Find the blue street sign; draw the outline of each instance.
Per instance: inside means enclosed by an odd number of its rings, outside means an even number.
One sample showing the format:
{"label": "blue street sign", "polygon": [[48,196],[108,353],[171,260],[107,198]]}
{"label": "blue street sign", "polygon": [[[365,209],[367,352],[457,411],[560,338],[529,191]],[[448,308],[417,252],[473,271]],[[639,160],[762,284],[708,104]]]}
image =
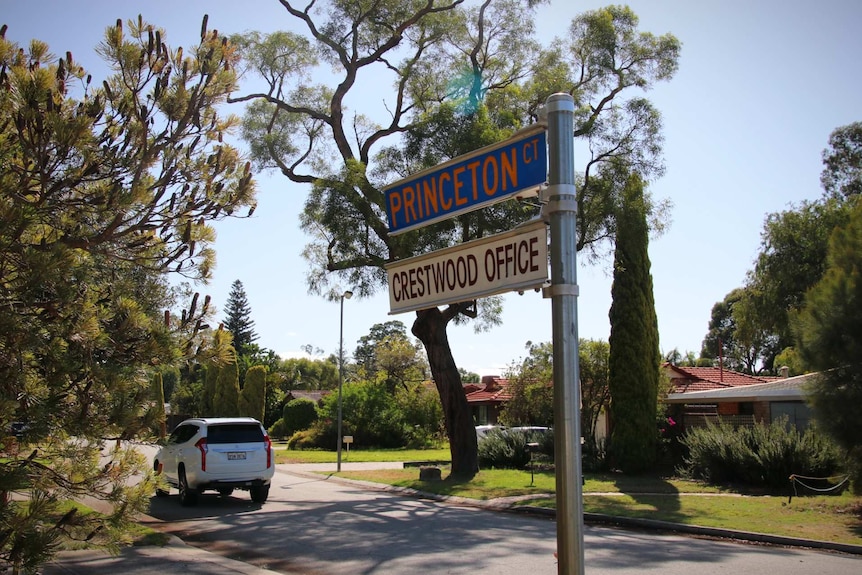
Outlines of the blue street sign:
{"label": "blue street sign", "polygon": [[459,157],[399,181],[385,189],[389,232],[394,235],[499,202],[545,183],[547,176],[547,152],[544,125],[537,125],[524,130],[508,140]]}

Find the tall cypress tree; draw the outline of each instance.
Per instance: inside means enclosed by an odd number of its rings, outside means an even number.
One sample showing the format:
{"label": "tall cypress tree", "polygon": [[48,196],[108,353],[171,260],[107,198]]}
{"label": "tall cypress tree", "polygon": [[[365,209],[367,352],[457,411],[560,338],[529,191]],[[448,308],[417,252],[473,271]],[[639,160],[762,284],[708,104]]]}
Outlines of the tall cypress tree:
{"label": "tall cypress tree", "polygon": [[240,391],[238,370],[235,362],[219,367],[216,383],[215,395],[213,399],[213,414],[217,417],[234,417],[238,416],[240,411],[239,400]]}
{"label": "tall cypress tree", "polygon": [[611,396],[610,410],[612,419],[611,452],[615,465],[625,473],[637,473],[649,469],[655,462],[657,433],[656,420],[660,352],[648,248],[648,232],[642,179],[636,174],[629,174],[625,183],[623,202],[617,220],[612,303],[609,315],[610,323],[609,387]]}
{"label": "tall cypress tree", "polygon": [[251,310],[243,284],[240,280],[235,280],[232,284],[226,304],[224,327],[233,335],[233,346],[238,355],[247,355],[249,346],[259,338],[254,330],[254,322],[251,318]]}
{"label": "tall cypress tree", "polygon": [[239,399],[239,413],[242,416],[254,417],[263,423],[265,417],[266,391],[266,367],[262,365],[258,365],[249,368],[246,374],[245,384],[240,392]]}

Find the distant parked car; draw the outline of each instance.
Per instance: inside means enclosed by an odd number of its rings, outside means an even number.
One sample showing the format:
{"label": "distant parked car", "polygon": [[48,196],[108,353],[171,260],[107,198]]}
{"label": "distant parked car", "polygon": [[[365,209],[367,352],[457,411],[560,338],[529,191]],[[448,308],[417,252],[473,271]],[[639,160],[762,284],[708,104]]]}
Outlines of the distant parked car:
{"label": "distant parked car", "polygon": [[549,433],[553,433],[553,429],[549,427],[541,426],[517,426],[508,428],[509,431],[514,432],[527,433],[531,434],[536,433],[544,434]]}
{"label": "distant parked car", "polygon": [[[185,506],[196,505],[199,493],[212,489],[223,496],[228,496],[236,489],[249,490],[252,501],[262,504],[267,500],[275,467],[274,456],[270,438],[260,422],[252,418],[196,418],[185,420],[176,427],[170,435],[165,446],[160,449],[154,458],[154,470],[162,474],[169,485],[178,489],[181,504]],[[156,496],[167,496],[169,492],[159,489]]]}
{"label": "distant parked car", "polygon": [[481,441],[490,431],[495,430],[499,430],[501,431],[507,429],[505,426],[499,425],[489,424],[483,425],[475,426],[477,437],[477,441]]}

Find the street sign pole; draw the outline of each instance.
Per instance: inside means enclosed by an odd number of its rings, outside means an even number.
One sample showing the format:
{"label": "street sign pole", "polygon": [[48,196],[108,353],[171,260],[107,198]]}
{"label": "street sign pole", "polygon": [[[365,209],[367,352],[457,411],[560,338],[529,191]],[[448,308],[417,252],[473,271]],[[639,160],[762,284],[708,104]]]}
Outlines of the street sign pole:
{"label": "street sign pole", "polygon": [[545,102],[548,115],[548,203],[546,207],[550,223],[550,250],[551,286],[545,289],[545,297],[552,297],[552,313],[556,490],[558,575],[584,575],[583,522],[580,404],[577,306],[578,288],[576,275],[576,216],[577,210],[574,171],[574,101],[571,95],[563,93],[550,95]]}

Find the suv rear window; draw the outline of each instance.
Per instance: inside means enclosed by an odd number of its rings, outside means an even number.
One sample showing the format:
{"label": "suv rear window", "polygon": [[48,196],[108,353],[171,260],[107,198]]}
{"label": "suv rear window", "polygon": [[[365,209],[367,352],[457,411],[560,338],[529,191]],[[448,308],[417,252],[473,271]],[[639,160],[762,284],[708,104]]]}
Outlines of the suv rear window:
{"label": "suv rear window", "polygon": [[207,443],[212,444],[237,443],[243,443],[264,442],[264,436],[260,425],[256,424],[227,424],[225,425],[210,425],[207,430]]}

